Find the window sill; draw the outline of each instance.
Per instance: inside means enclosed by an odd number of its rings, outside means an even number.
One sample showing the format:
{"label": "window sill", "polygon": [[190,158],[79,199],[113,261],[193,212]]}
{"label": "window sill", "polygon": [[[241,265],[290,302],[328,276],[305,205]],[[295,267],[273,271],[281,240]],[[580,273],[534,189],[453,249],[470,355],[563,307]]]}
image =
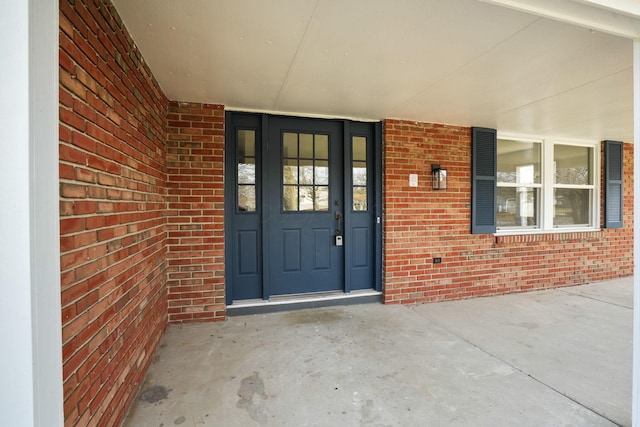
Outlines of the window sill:
{"label": "window sill", "polygon": [[494,235],[496,244],[528,243],[533,242],[558,241],[595,241],[603,239],[603,229],[582,228],[569,230],[565,229],[559,230],[551,230],[543,231],[539,230],[523,231],[523,230],[504,232],[499,232]]}

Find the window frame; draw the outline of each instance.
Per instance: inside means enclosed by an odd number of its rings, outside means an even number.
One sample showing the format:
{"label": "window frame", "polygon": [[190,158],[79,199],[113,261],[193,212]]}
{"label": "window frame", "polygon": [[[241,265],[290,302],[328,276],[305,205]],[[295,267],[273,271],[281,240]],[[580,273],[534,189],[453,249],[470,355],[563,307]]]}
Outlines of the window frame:
{"label": "window frame", "polygon": [[[501,140],[529,142],[537,142],[541,144],[541,184],[524,185],[524,187],[539,188],[539,206],[537,206],[539,218],[538,226],[523,226],[499,227],[496,222],[496,235],[511,235],[572,232],[581,231],[600,231],[601,179],[601,153],[599,141],[570,140],[569,139],[536,137],[497,133],[496,144],[496,152]],[[591,184],[583,185],[556,184],[554,177],[555,145],[576,146],[590,148],[592,154],[589,166],[591,170]],[[591,190],[590,211],[590,225],[554,225],[554,194],[556,188],[566,188],[587,189]],[[496,178],[496,187],[518,187],[518,184],[508,183],[499,183]],[[496,199],[496,215],[498,210],[498,205]]]}

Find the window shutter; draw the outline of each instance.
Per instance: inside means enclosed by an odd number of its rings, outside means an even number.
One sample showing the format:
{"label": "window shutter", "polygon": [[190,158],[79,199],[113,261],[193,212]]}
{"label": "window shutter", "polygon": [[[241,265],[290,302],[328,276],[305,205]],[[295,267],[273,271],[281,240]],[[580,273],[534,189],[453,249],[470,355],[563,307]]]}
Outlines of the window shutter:
{"label": "window shutter", "polygon": [[495,129],[482,128],[472,127],[472,175],[471,234],[487,234],[496,232],[496,184],[497,162],[497,133]]}
{"label": "window shutter", "polygon": [[605,228],[621,228],[623,225],[623,143],[618,141],[604,141],[605,147],[605,210]]}

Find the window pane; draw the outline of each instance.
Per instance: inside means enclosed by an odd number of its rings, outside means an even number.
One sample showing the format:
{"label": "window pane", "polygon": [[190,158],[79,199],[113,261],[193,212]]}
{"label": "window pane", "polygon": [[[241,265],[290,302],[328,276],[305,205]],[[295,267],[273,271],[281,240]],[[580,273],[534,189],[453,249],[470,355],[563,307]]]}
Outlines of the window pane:
{"label": "window pane", "polygon": [[314,170],[313,165],[313,160],[300,160],[299,174],[300,180],[300,184],[306,184],[313,185]]}
{"label": "window pane", "polygon": [[328,185],[329,181],[329,168],[328,161],[315,161],[315,185]]}
{"label": "window pane", "polygon": [[243,163],[238,163],[238,184],[255,184],[255,158],[245,158]]}
{"label": "window pane", "polygon": [[313,186],[299,186],[299,211],[310,211],[314,210],[314,195]]}
{"label": "window pane", "polygon": [[497,187],[497,198],[498,202],[496,219],[498,228],[529,227],[536,227],[538,224],[538,201],[539,199],[538,194],[539,190],[537,188],[517,187]]}
{"label": "window pane", "polygon": [[582,225],[587,226],[591,225],[590,205],[591,201],[591,189],[555,189],[554,194],[554,226],[577,225]]}
{"label": "window pane", "polygon": [[315,159],[328,159],[328,135],[315,135]]}
{"label": "window pane", "polygon": [[353,161],[367,161],[366,154],[366,137],[352,137],[353,155]]}
{"label": "window pane", "polygon": [[554,147],[554,180],[556,184],[588,185],[592,184],[590,169],[590,161],[592,148],[586,147],[563,145],[556,144]]}
{"label": "window pane", "polygon": [[315,211],[329,211],[329,194],[327,186],[315,186]]}
{"label": "window pane", "polygon": [[366,162],[358,162],[354,161],[353,170],[353,185],[367,185],[367,167]]}
{"label": "window pane", "polygon": [[283,159],[283,184],[298,184],[298,169],[297,160],[287,159]]}
{"label": "window pane", "polygon": [[541,144],[537,142],[527,142],[499,139],[497,142],[497,178],[499,183],[505,183],[536,184],[541,182]]}
{"label": "window pane", "polygon": [[283,158],[298,158],[298,135],[295,133],[284,133],[283,138]]}
{"label": "window pane", "polygon": [[367,211],[367,187],[353,187],[353,211]]}
{"label": "window pane", "polygon": [[251,157],[255,157],[255,130],[239,130],[237,137],[237,147],[238,157],[241,159],[247,156]]}
{"label": "window pane", "polygon": [[300,149],[299,156],[301,158],[312,159],[314,151],[313,150],[313,134],[300,134],[300,146],[299,151]]}
{"label": "window pane", "polygon": [[285,185],[283,189],[283,211],[298,211],[298,186],[289,186]]}
{"label": "window pane", "polygon": [[238,210],[245,212],[252,212],[256,211],[256,206],[255,185],[238,185]]}

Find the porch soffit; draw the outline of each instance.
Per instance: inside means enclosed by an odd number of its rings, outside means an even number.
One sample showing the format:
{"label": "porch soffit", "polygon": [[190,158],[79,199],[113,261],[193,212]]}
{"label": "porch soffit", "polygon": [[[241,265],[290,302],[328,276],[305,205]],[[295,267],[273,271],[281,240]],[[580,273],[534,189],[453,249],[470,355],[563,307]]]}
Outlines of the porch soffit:
{"label": "porch soffit", "polygon": [[169,99],[224,104],[226,108],[372,120],[396,118],[451,124],[495,127],[505,132],[578,139],[606,139],[633,140],[632,36],[640,33],[640,6],[633,0],[404,0],[396,3],[383,0],[278,0],[270,3],[241,0],[198,1],[114,0],[115,6]]}
{"label": "porch soffit", "polygon": [[632,39],[640,37],[640,3],[636,0],[480,0],[490,3],[577,25],[591,29]]}

